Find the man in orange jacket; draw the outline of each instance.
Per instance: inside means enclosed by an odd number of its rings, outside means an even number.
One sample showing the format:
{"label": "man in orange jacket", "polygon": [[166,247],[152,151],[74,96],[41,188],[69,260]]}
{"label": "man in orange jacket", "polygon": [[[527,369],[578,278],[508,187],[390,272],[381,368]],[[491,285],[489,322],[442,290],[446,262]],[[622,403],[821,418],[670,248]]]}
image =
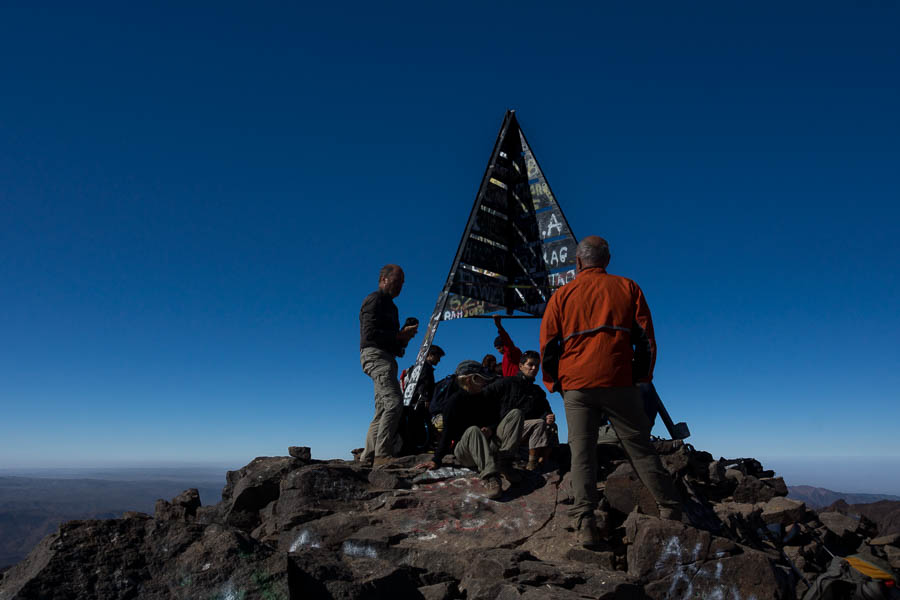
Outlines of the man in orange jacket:
{"label": "man in orange jacket", "polygon": [[[656,349],[650,312],[640,287],[634,281],[605,272],[610,258],[608,243],[602,237],[590,236],[581,241],[576,249],[576,279],[556,291],[550,298],[541,323],[540,344],[544,365],[544,382],[550,391],[559,391],[563,394],[572,456],[572,477],[575,499],[569,514],[576,520],[579,542],[586,546],[596,545],[600,541],[594,514],[598,501],[596,448],[599,425],[604,414],[609,418],[640,479],[655,497],[662,518],[680,519],[681,504],[673,483],[650,442],[650,427],[636,384],[641,381],[651,381]],[[559,364],[547,366],[555,354]]]}

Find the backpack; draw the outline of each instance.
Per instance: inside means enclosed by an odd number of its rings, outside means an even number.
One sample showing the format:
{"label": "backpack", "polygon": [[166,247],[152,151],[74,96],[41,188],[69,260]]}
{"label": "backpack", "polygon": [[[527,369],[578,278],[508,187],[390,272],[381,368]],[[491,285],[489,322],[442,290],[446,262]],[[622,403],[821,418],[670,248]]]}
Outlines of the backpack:
{"label": "backpack", "polygon": [[415,365],[413,365],[401,371],[399,378],[401,391],[405,392],[406,382],[406,378],[409,373],[413,369]]}
{"label": "backpack", "polygon": [[435,384],[435,390],[430,403],[430,411],[432,415],[436,415],[442,413],[448,398],[458,387],[456,383],[456,374],[451,374],[442,379]]}
{"label": "backpack", "polygon": [[835,557],[826,571],[816,579],[803,597],[803,600],[887,600],[900,596],[894,586],[893,574],[889,567],[880,565],[878,560],[868,556],[855,555],[848,557]]}

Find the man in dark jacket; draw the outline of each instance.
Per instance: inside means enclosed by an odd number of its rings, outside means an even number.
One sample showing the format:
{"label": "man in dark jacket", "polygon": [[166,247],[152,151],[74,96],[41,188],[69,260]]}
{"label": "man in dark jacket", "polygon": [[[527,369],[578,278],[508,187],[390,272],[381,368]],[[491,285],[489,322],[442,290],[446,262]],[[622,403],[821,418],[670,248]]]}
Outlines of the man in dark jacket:
{"label": "man in dark jacket", "polygon": [[505,470],[506,457],[515,452],[522,432],[522,413],[517,408],[505,413],[503,420],[498,418],[499,406],[496,401],[491,401],[481,392],[487,380],[479,363],[475,361],[463,361],[456,369],[456,381],[460,389],[448,399],[443,410],[443,432],[432,460],[417,466],[432,469],[439,467],[444,457],[450,453],[451,443],[455,441],[453,456],[464,466],[476,469],[483,480],[489,498],[498,498],[502,493],[501,473],[514,482]]}
{"label": "man in dark jacket", "polygon": [[401,292],[404,281],[404,273],[398,265],[387,265],[379,272],[379,289],[367,296],[363,302],[360,312],[360,360],[363,371],[374,381],[375,415],[368,429],[362,461],[373,461],[374,466],[386,465],[400,448],[397,432],[402,412],[402,395],[397,377],[398,371],[396,357],[402,356],[409,341],[417,333],[417,324],[400,328],[397,308],[393,301]]}
{"label": "man in dark jacket", "polygon": [[499,413],[501,418],[512,409],[520,409],[524,416],[522,443],[528,442],[529,453],[528,470],[534,470],[538,468],[540,460],[548,456],[551,445],[555,445],[555,417],[544,390],[534,383],[540,365],[540,355],[535,351],[527,351],[521,355],[518,374],[497,380],[486,387],[482,393],[489,399],[494,400],[499,404]]}

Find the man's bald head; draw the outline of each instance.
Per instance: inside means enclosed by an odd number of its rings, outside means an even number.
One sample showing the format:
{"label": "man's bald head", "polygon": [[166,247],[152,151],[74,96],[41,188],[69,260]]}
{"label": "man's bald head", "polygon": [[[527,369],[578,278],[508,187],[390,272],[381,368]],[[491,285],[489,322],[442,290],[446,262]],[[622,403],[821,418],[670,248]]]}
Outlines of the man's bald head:
{"label": "man's bald head", "polygon": [[397,265],[390,264],[383,266],[379,273],[379,288],[383,291],[387,293],[393,298],[397,297],[402,289],[404,281],[404,275],[403,270]]}
{"label": "man's bald head", "polygon": [[606,267],[610,260],[609,244],[606,240],[598,236],[588,236],[578,243],[576,254],[576,262],[579,270],[591,267]]}

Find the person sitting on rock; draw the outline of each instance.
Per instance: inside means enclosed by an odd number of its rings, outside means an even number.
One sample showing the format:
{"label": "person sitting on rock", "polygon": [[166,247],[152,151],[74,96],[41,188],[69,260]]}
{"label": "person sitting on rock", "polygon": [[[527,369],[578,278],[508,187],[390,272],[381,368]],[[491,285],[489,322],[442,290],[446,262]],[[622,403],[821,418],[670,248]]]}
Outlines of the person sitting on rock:
{"label": "person sitting on rock", "polygon": [[496,376],[502,376],[502,365],[498,362],[496,357],[492,354],[486,354],[482,360],[482,365],[487,372],[495,375]]}
{"label": "person sitting on rock", "polygon": [[498,422],[499,405],[486,399],[482,393],[483,388],[488,380],[481,365],[475,361],[467,360],[458,365],[455,375],[459,390],[448,399],[443,408],[443,431],[432,460],[419,464],[417,468],[437,469],[450,451],[451,443],[455,441],[452,454],[461,465],[477,470],[484,483],[488,498],[495,499],[502,495],[501,473],[511,480],[515,478],[506,472],[522,435],[523,420],[521,410],[512,409]]}
{"label": "person sitting on rock", "polygon": [[522,354],[518,367],[519,373],[511,377],[504,377],[488,385],[482,393],[489,399],[498,403],[501,418],[512,409],[519,409],[523,415],[523,436],[519,443],[528,443],[529,453],[528,470],[536,470],[541,462],[548,457],[552,447],[556,445],[555,417],[544,390],[534,383],[540,364],[540,356],[538,352],[531,350]]}

